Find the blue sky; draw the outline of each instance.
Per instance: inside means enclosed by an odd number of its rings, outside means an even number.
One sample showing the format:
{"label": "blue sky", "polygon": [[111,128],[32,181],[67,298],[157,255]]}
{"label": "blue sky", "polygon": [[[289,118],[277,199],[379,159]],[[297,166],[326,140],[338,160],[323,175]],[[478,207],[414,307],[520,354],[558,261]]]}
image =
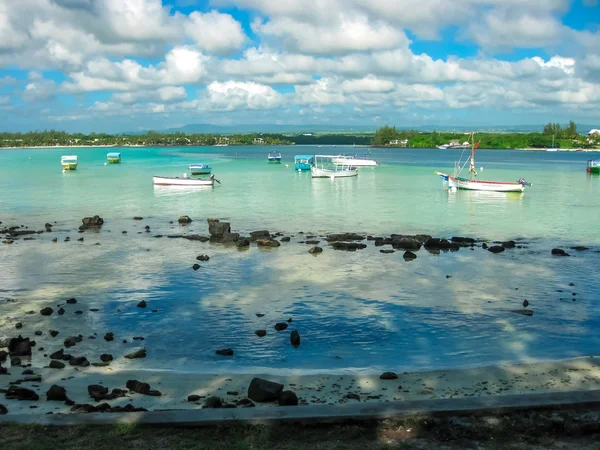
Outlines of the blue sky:
{"label": "blue sky", "polygon": [[21,0],[0,0],[0,127],[1,131],[48,129],[115,132],[171,128],[193,123],[234,124],[317,124],[377,126],[390,123],[402,128],[427,125],[452,125],[469,126],[535,124],[571,120],[600,127],[600,6],[597,0],[379,0]]}

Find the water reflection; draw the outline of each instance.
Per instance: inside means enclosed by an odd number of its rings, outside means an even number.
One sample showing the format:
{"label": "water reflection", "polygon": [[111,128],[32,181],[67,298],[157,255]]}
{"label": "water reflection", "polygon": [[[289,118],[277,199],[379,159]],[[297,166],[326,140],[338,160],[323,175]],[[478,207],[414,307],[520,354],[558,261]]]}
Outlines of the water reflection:
{"label": "water reflection", "polygon": [[212,191],[215,188],[212,186],[167,186],[153,185],[155,197],[177,197],[188,196],[196,194],[200,192]]}

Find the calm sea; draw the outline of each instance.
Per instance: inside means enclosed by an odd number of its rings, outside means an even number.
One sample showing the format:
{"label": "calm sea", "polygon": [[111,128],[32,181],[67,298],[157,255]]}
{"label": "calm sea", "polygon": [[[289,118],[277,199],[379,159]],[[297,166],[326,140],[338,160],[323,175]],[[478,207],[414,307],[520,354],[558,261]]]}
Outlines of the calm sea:
{"label": "calm sea", "polygon": [[[283,165],[267,165],[266,156],[273,147],[24,149],[0,151],[0,221],[5,225],[22,224],[40,230],[45,222],[57,222],[54,233],[35,236],[37,240],[0,246],[0,337],[13,334],[15,321],[23,321],[26,330],[53,328],[86,335],[111,331],[129,341],[122,350],[132,347],[131,336],[143,336],[150,355],[139,367],[208,372],[298,372],[403,370],[484,365],[501,362],[564,358],[599,353],[600,296],[593,280],[600,279],[600,178],[586,175],[586,159],[600,159],[600,154],[479,150],[476,163],[482,179],[515,181],[523,176],[534,185],[522,195],[468,192],[448,193],[433,170],[450,171],[462,151],[427,149],[372,150],[381,167],[361,169],[356,179],[311,179],[310,174],[293,171],[293,154],[354,153],[366,150],[352,147],[282,147]],[[417,260],[406,264],[400,251],[386,256],[373,246],[355,253],[335,252],[322,241],[325,252],[316,258],[308,254],[303,235],[348,231],[377,235],[424,233],[447,237],[459,235],[492,240],[521,239],[524,247],[495,256],[479,248],[435,255],[420,250]],[[238,249],[153,236],[189,232],[206,234],[208,216],[231,220],[233,230],[245,233],[262,228],[292,236],[292,242],[270,251]],[[190,192],[152,186],[152,175],[182,176],[190,163],[209,163],[221,185],[213,189]],[[47,318],[23,315],[28,310],[58,303],[76,296],[86,313]],[[82,217],[98,213],[106,220],[101,232],[76,233]],[[551,257],[550,248],[586,245],[592,250],[564,258]],[[62,174],[60,155],[78,154],[79,170]],[[101,338],[80,344],[81,352],[100,353],[109,350]],[[107,151],[122,151],[122,165],[104,165]],[[289,346],[289,330],[298,329],[303,340],[299,350]],[[507,311],[520,308],[526,298],[535,316],[525,317]],[[227,360],[213,354],[218,348],[233,348],[236,356]],[[196,273],[190,268],[200,253],[211,257]],[[293,321],[287,331],[277,333],[272,326],[291,317]],[[195,219],[189,227],[181,227],[175,220],[184,213]],[[253,331],[266,328],[268,335],[260,340]],[[140,300],[147,300],[148,309],[135,308]],[[144,216],[143,222],[133,222],[132,216]]]}

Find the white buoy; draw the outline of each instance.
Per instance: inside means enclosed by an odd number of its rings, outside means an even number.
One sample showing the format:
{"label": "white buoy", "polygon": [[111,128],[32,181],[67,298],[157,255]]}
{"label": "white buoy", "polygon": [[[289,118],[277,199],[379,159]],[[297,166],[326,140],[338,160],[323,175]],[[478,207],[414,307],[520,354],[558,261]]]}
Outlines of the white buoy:
{"label": "white buoy", "polygon": [[104,166],[107,166],[107,163],[105,161]]}
{"label": "white buoy", "polygon": [[334,176],[330,176],[330,178],[332,181],[336,179],[335,178]]}
{"label": "white buoy", "polygon": [[302,170],[300,169],[298,169],[299,174]]}
{"label": "white buoy", "polygon": [[480,171],[483,171],[485,169],[482,167],[480,167]]}
{"label": "white buoy", "polygon": [[288,168],[289,166],[289,164],[286,164],[285,167]]}
{"label": "white buoy", "polygon": [[187,173],[184,173],[183,176],[183,178],[187,178]]}
{"label": "white buoy", "polygon": [[64,168],[62,171],[63,174],[67,172],[66,171]]}

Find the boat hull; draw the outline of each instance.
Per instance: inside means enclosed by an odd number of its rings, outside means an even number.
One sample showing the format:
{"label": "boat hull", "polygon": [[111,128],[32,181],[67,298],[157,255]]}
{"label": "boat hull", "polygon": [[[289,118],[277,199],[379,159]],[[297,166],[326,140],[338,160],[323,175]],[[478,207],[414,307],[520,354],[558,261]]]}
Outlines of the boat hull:
{"label": "boat hull", "polygon": [[191,174],[194,175],[202,175],[211,174],[212,168],[208,166],[202,165],[190,165],[189,168]]}
{"label": "boat hull", "polygon": [[281,163],[281,159],[280,157],[278,158],[268,158],[268,162],[272,164],[279,164]]}
{"label": "boat hull", "polygon": [[121,163],[121,159],[119,158],[108,158],[107,161],[112,164],[117,164]]}
{"label": "boat hull", "polygon": [[76,163],[62,163],[62,166],[63,170],[76,170],[78,164]]}
{"label": "boat hull", "polygon": [[589,167],[587,168],[587,172],[591,174],[600,174],[600,166],[596,166],[598,167]]}
{"label": "boat hull", "polygon": [[448,176],[448,184],[449,188],[455,188],[463,190],[485,191],[494,192],[523,192],[525,188],[523,184],[515,182],[498,182],[478,180],[470,180],[458,178],[452,176]]}
{"label": "boat hull", "polygon": [[371,160],[365,160],[350,158],[336,158],[332,159],[333,163],[337,165],[349,166],[356,167],[374,167],[379,165],[377,161]]}
{"label": "boat hull", "polygon": [[358,172],[356,169],[342,169],[338,170],[328,169],[323,169],[312,166],[311,169],[312,178],[339,178],[352,177],[357,176]]}
{"label": "boat hull", "polygon": [[161,177],[153,176],[153,184],[157,186],[180,186],[184,187],[205,186],[209,187],[214,185],[214,180],[210,179],[177,178]]}

